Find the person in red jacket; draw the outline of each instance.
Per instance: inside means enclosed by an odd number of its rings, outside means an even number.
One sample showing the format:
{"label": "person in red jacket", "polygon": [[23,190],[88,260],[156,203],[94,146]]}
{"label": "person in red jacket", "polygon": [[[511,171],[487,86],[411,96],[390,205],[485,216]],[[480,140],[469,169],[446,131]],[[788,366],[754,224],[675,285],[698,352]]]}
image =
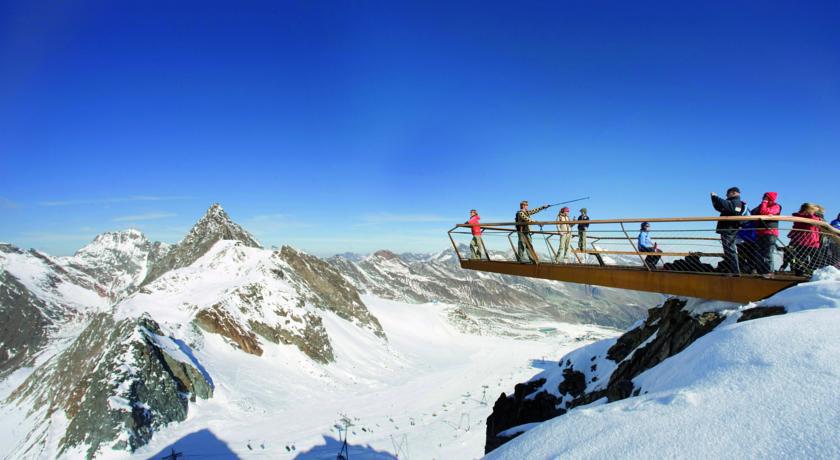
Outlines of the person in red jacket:
{"label": "person in red jacket", "polygon": [[[773,251],[779,234],[778,227],[778,221],[758,221],[755,226],[756,232],[756,242],[758,253],[755,262],[755,266],[758,273],[763,275],[773,273],[774,269],[773,258]],[[766,192],[763,196],[761,203],[751,211],[751,215],[777,216],[781,214],[781,207],[776,201],[778,196],[777,192]]]}
{"label": "person in red jacket", "polygon": [[480,217],[476,210],[472,209],[470,212],[470,219],[465,223],[472,225],[471,232],[473,237],[470,245],[471,251],[471,259],[481,259],[483,253],[486,258],[487,254],[484,247],[482,237],[482,230],[480,226]]}
{"label": "person in red jacket", "polygon": [[[789,247],[792,253],[792,262],[791,266],[797,275],[802,275],[812,270],[815,259],[820,246],[820,230],[818,226],[803,222],[795,222],[791,230],[788,234],[790,241]],[[798,212],[792,214],[796,217],[817,220],[821,220],[816,214],[819,208],[815,204],[809,203],[804,203]]]}

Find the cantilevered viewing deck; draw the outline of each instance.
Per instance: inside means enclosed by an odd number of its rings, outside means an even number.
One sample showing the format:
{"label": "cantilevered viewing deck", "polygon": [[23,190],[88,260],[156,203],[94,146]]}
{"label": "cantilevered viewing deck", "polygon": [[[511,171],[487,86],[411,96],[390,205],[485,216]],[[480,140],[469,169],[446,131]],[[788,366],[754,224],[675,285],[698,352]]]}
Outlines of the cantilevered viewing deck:
{"label": "cantilevered viewing deck", "polygon": [[[757,301],[808,279],[813,270],[829,265],[840,265],[840,233],[822,221],[786,216],[741,216],[731,217],[644,218],[558,222],[541,221],[524,224],[512,222],[480,224],[481,242],[473,242],[472,225],[460,224],[448,232],[463,269],[675,295],[739,302]],[[737,270],[726,263],[719,236],[715,229],[717,221],[739,221],[746,229],[737,231]],[[778,225],[779,236],[772,246],[762,246],[755,238],[753,227],[761,229]],[[657,247],[655,253],[638,246],[641,222],[650,223],[648,237]],[[589,224],[584,234],[579,233],[578,224]],[[563,255],[564,238],[569,240],[569,250]],[[819,241],[819,247],[802,244]],[[529,238],[521,238],[526,231]]]}

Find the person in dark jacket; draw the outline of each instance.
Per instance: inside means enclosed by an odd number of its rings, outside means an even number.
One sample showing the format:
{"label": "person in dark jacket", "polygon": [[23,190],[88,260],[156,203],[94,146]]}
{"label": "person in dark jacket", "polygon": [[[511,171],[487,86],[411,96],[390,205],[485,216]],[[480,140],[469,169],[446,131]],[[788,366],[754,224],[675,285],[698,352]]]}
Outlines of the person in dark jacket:
{"label": "person in dark jacket", "polygon": [[[755,266],[758,273],[763,275],[772,273],[774,271],[773,260],[773,253],[778,235],[778,221],[760,221],[755,222],[756,230],[756,241],[758,253],[755,262]],[[778,194],[775,192],[766,192],[763,196],[762,201],[759,206],[751,210],[751,215],[774,216],[780,216],[782,208],[776,201]]]}
{"label": "person in dark jacket", "polygon": [[[579,243],[578,241],[579,251],[586,251],[587,236],[587,232],[589,224],[580,223],[577,227],[578,229]],[[576,220],[581,221],[586,221],[590,220],[587,212],[587,208],[582,208],[579,215]]]}
{"label": "person in dark jacket", "polygon": [[[736,236],[741,224],[741,221],[718,221],[716,228],[716,232],[721,235],[721,241],[724,254],[724,263],[729,273],[740,274],[736,242]],[[740,195],[740,191],[738,187],[732,187],[727,190],[727,198],[724,199],[711,192],[711,199],[714,209],[720,212],[720,216],[739,216],[743,214],[744,204],[741,200]]]}
{"label": "person in dark jacket", "polygon": [[736,244],[738,252],[739,266],[741,273],[746,273],[751,274],[756,272],[758,263],[755,257],[750,257],[758,253],[756,227],[756,221],[746,221],[737,232]]}

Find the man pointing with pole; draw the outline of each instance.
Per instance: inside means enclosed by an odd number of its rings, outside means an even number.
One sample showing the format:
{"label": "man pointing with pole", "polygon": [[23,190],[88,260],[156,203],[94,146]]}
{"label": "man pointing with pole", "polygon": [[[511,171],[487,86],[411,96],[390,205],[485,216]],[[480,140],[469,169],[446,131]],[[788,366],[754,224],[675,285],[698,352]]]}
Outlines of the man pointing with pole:
{"label": "man pointing with pole", "polygon": [[520,202],[520,208],[515,217],[518,240],[518,245],[517,258],[519,262],[529,263],[536,260],[536,258],[530,236],[530,229],[528,223],[532,222],[531,216],[541,211],[550,207],[549,205],[544,205],[529,211],[527,199]]}

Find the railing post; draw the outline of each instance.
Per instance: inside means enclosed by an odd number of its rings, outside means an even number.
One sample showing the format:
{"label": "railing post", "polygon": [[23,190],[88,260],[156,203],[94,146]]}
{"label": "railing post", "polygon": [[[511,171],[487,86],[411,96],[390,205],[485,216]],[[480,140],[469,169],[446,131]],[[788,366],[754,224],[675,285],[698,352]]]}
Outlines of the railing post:
{"label": "railing post", "polygon": [[639,257],[641,261],[643,266],[647,268],[648,271],[651,271],[651,268],[646,264],[644,259],[638,250],[638,249],[635,244],[630,237],[628,233],[627,233],[623,222],[620,222],[620,225],[623,232],[627,238],[632,247]]}
{"label": "railing post", "polygon": [[557,253],[554,251],[553,247],[550,242],[550,238],[554,235],[549,235],[545,237],[545,241],[549,251],[551,257],[554,262],[554,263],[558,263],[556,256]]}
{"label": "railing post", "polygon": [[464,260],[461,256],[456,243],[455,242],[453,237],[452,236],[452,232],[458,228],[457,226],[456,226],[448,232],[448,235],[458,258],[460,262],[460,260]]}
{"label": "railing post", "polygon": [[[535,250],[533,246],[533,240],[532,235],[530,231],[530,224],[527,226],[528,230],[527,238],[525,240],[526,245],[526,249],[529,253],[533,262],[536,264],[540,263]],[[539,227],[542,228],[542,226]]]}
{"label": "railing post", "polygon": [[508,235],[508,239],[514,254],[514,256],[517,261],[521,263],[522,262],[520,259],[519,255],[518,250],[514,245],[512,241],[511,237],[514,232],[509,232]]}

